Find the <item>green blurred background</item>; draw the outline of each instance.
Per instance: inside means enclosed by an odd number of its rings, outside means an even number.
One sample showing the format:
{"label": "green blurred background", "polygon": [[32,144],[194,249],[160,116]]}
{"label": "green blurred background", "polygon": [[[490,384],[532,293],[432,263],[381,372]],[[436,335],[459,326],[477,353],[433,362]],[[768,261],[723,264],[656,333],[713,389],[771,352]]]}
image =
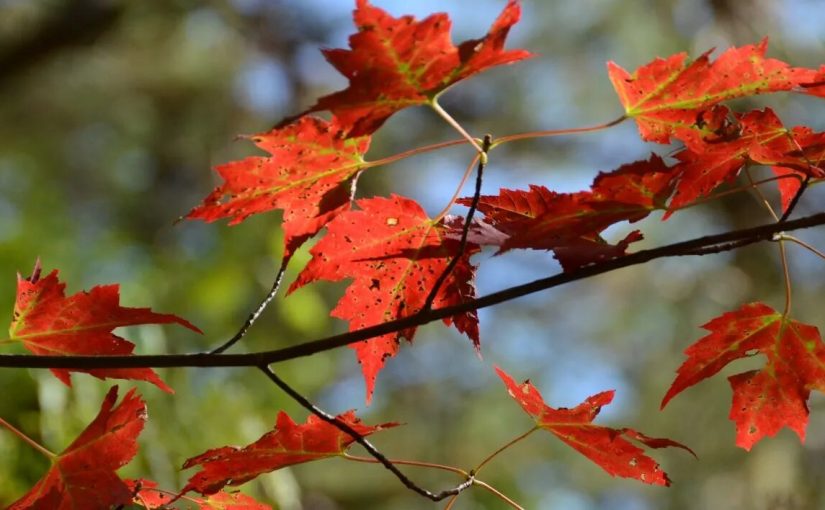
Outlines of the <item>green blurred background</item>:
{"label": "green blurred background", "polygon": [[[317,48],[346,46],[353,1],[215,0],[206,1],[0,0],[0,305],[10,319],[15,293],[15,271],[28,275],[38,256],[47,270],[58,268],[71,293],[99,284],[121,283],[122,304],[182,315],[206,331],[202,337],[180,328],[149,326],[122,330],[142,354],[206,351],[232,335],[271,284],[282,245],[278,213],[258,215],[237,226],[172,221],[196,205],[218,182],[210,167],[257,152],[235,135],[260,132],[346,83],[321,57]],[[529,418],[513,403],[490,368],[497,363],[518,379],[531,378],[552,406],[570,406],[601,390],[617,388],[617,398],[598,421],[684,441],[698,453],[699,462],[679,451],[655,452],[675,483],[669,490],[611,477],[548,434],[538,432],[490,464],[482,477],[527,508],[572,510],[723,509],[825,509],[825,408],[821,394],[811,397],[811,422],[804,447],[787,429],[747,453],[735,447],[728,384],[721,375],[686,392],[661,413],[657,406],[682,359],[680,352],[702,334],[699,324],[757,298],[781,308],[782,284],[775,246],[754,246],[731,254],[651,262],[481,311],[483,361],[476,357],[468,340],[438,324],[422,328],[413,348],[404,348],[380,375],[373,405],[365,407],[361,372],[348,348],[277,366],[283,377],[332,413],[356,407],[366,422],[399,421],[407,425],[375,436],[375,443],[390,456],[471,467],[492,450],[532,426]],[[758,0],[584,0],[576,2],[524,0],[525,17],[510,36],[510,44],[540,53],[534,60],[489,72],[449,91],[442,104],[475,135],[588,125],[613,119],[622,112],[605,73],[605,61],[614,60],[630,70],[658,56],[745,44],[771,36],[770,55],[799,65],[819,66],[825,54],[825,9],[815,0],[765,2]],[[152,479],[174,491],[192,474],[178,470],[184,459],[215,446],[252,442],[271,427],[280,408],[301,422],[307,414],[252,369],[177,369],[160,371],[177,395],[137,383],[149,403],[150,419],[140,439],[141,453],[121,474]],[[585,188],[596,173],[670,148],[641,143],[631,122],[601,133],[510,144],[494,152],[485,185],[486,193],[538,183],[563,192]],[[433,508],[379,467],[336,459],[282,470],[243,485],[242,490],[285,510]],[[75,374],[71,391],[43,370],[0,370],[0,415],[52,450],[61,451],[94,416],[110,383]],[[344,285],[316,284],[276,301],[235,352],[278,348],[346,329],[343,322],[327,318]],[[433,214],[449,199],[472,152],[466,146],[414,158],[363,176],[359,196],[398,192],[415,197]],[[648,239],[637,247],[652,246],[770,220],[751,196],[739,195],[722,204],[690,209],[663,224],[656,214],[641,225]],[[456,135],[431,112],[423,108],[400,112],[375,136],[370,160]],[[454,18],[454,41],[481,36],[505,3],[501,0],[461,2],[374,0],[394,14],[448,11]],[[550,254],[534,252],[477,256],[481,294],[558,271]],[[46,460],[12,435],[0,429],[0,506],[24,494],[48,467]],[[822,261],[791,246],[795,317],[822,326]],[[739,102],[740,109],[773,105],[786,123],[825,129],[824,105],[812,98],[779,95]],[[478,489],[463,494],[455,509],[504,508],[504,504]],[[450,475],[408,468],[411,477],[433,490],[454,485]],[[800,213],[816,209],[824,197],[816,188],[799,207]],[[304,248],[290,266],[288,283],[308,258]],[[730,366],[724,376],[761,364],[756,359]],[[823,248],[825,234],[813,231],[799,236]],[[23,352],[15,346],[2,346],[2,353]],[[618,239],[628,228],[612,229]]]}

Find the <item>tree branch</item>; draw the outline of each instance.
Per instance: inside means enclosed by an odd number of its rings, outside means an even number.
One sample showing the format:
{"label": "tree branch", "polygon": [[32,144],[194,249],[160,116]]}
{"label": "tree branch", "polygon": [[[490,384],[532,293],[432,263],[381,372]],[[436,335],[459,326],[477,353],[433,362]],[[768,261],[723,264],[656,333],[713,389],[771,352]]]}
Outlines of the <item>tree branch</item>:
{"label": "tree branch", "polygon": [[431,310],[434,301],[440,288],[455,268],[465,252],[470,228],[471,227],[474,214],[477,208],[481,193],[483,180],[483,172],[487,162],[487,154],[491,146],[492,138],[489,134],[483,138],[481,156],[477,168],[475,187],[473,198],[464,222],[458,250],[456,254],[450,261],[433,286],[424,303],[422,310],[426,311]]}
{"label": "tree branch", "polygon": [[174,355],[98,356],[60,356],[0,355],[0,367],[25,368],[71,368],[75,369],[161,367],[257,367],[299,358],[330,350],[378,336],[414,327],[469,311],[488,307],[541,291],[631,266],[638,265],[660,258],[718,253],[765,241],[771,241],[776,233],[812,227],[825,224],[825,211],[802,218],[707,236],[638,252],[509,288],[460,304],[431,310],[385,323],[280,349],[246,354],[228,354],[212,355],[205,353]]}
{"label": "tree branch", "polygon": [[283,259],[270,290],[254,311],[250,313],[244,323],[235,335],[218,347],[208,353],[213,355],[220,354],[228,349],[243,338],[251,327],[257,320],[278,292],[291,256],[283,257]]}
{"label": "tree branch", "polygon": [[334,426],[351,437],[382,465],[396,476],[404,486],[422,496],[435,502],[440,501],[450,496],[455,496],[473,485],[475,479],[471,474],[467,480],[451,489],[435,493],[429,491],[417,485],[403,473],[365,438],[346,423],[327,413],[319,408],[277,376],[269,366],[264,365],[257,367],[274,383],[289,396],[303,407],[324,421]]}

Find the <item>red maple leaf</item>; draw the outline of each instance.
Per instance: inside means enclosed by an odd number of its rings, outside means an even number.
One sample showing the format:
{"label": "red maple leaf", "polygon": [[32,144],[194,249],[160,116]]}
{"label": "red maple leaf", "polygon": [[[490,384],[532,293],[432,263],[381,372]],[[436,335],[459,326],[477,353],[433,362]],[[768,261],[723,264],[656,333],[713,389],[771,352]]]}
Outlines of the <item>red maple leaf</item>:
{"label": "red maple leaf", "polygon": [[782,213],[785,213],[799,190],[806,175],[802,172],[785,167],[773,166],[772,170],[775,175],[782,178],[777,181],[781,204]]}
{"label": "red maple leaf", "polygon": [[[727,133],[722,139],[706,138],[700,130],[683,129],[677,134],[687,147],[674,156],[681,161],[674,169],[679,174],[679,181],[666,218],[676,210],[709,193],[719,185],[734,178],[748,162],[786,167],[814,177],[825,177],[825,133],[815,133],[807,127],[796,127],[790,130],[784,127],[779,119],[770,108],[759,111],[753,111],[743,115],[733,114],[737,128],[735,133]],[[783,179],[788,182],[794,179]]]}
{"label": "red maple leaf", "polygon": [[791,320],[762,303],[752,303],[713,319],[702,327],[711,333],[684,350],[687,358],[678,370],[676,378],[662,401],[662,408],[675,396],[684,390],[715,374],[733,360],[761,354],[767,359],[763,369],[745,372],[729,377],[733,392],[733,401],[729,418],[735,422],[737,431],[736,444],[747,450],[765,436],[773,436],[783,427],[790,427],[804,441],[809,412],[806,403],[811,389],[825,391],[825,346],[816,327]]}
{"label": "red maple leaf", "polygon": [[24,496],[10,506],[8,510],[40,509],[59,510],[108,510],[116,505],[128,504],[132,498],[132,493],[126,483],[115,474],[116,470],[129,462],[137,452],[136,438],[142,430],[147,417],[145,403],[132,389],[124,397],[120,404],[115,407],[118,391],[116,386],[109,390],[96,417],[76,439],[62,452],[51,459],[52,466],[40,481]]}
{"label": "red maple leaf", "polygon": [[[194,490],[202,494],[214,494],[227,485],[238,486],[262,474],[288,466],[342,455],[355,440],[335,426],[313,415],[309,416],[305,424],[296,424],[285,412],[279,412],[275,428],[253,443],[242,448],[227,446],[210,450],[189,459],[183,465],[184,469],[200,465],[201,470],[190,478],[182,493]],[[396,422],[374,426],[363,425],[352,410],[335,417],[363,436],[396,426]]]}
{"label": "red maple leaf", "polygon": [[[320,280],[337,281],[348,278],[354,279],[330,315],[349,321],[351,331],[413,315],[419,312],[436,281],[453,258],[458,255],[459,242],[447,236],[448,228],[442,221],[434,222],[414,200],[392,194],[390,198],[358,199],[357,204],[360,209],[343,213],[327,225],[327,233],[311,250],[313,257],[290,288],[290,292],[313,281]],[[352,345],[362,366],[369,401],[373,392],[375,379],[388,357],[396,355],[401,338],[412,341],[416,328],[410,328],[401,332],[383,335]],[[469,262],[470,256],[478,251],[477,245],[468,244],[457,265],[438,291],[433,304],[436,308],[457,304],[473,299],[475,295],[473,280],[475,269]],[[468,336],[478,349],[478,318],[474,311],[443,320],[447,325],[454,323],[457,329]]]}
{"label": "red maple leaf", "polygon": [[528,380],[519,385],[506,373],[496,366],[496,371],[506,386],[510,395],[535,421],[538,426],[548,431],[598,465],[612,476],[638,479],[645,483],[670,486],[670,481],[666,474],[654,460],[645,454],[643,449],[631,443],[627,438],[633,439],[651,448],[677,447],[693,453],[688,447],[669,439],[649,437],[630,428],[616,429],[592,424],[602,407],[610,403],[614,396],[614,391],[605,391],[589,397],[582,403],[572,409],[562,408],[557,409],[547,406],[538,390]]}
{"label": "red maple leaf", "polygon": [[[18,275],[18,289],[13,318],[9,331],[10,339],[21,342],[25,348],[37,355],[130,355],[134,349],[134,344],[112,333],[117,327],[146,324],[176,323],[200,333],[199,329],[184,319],[170,314],[158,314],[147,308],[127,308],[119,306],[119,286],[115,284],[100,286],[66,297],[65,284],[59,282],[57,269],[41,279],[39,261],[31,277],[25,279]],[[153,370],[146,368],[122,369],[51,369],[55,376],[67,385],[71,386],[70,372],[84,372],[101,379],[110,378],[140,380],[147,381],[168,392],[174,392],[157,375]]]}
{"label": "red maple leaf", "polygon": [[775,59],[765,58],[767,39],[763,39],[759,44],[727,49],[714,62],[710,61],[711,49],[692,62],[687,62],[687,53],[680,53],[664,59],[659,58],[648,64],[639,68],[631,74],[613,62],[608,62],[608,71],[610,79],[628,116],[636,120],[641,135],[644,140],[667,144],[677,129],[690,126],[695,122],[697,111],[730,99],[773,92],[791,90],[812,79],[812,69],[793,68],[786,63]]}
{"label": "red maple leaf", "polygon": [[[590,190],[573,193],[556,193],[543,186],[531,185],[528,191],[501,189],[498,195],[481,197],[477,209],[485,215],[485,222],[507,236],[501,241],[493,237],[500,245],[499,253],[515,248],[525,248],[554,250],[567,271],[589,263],[623,254],[628,244],[641,238],[638,232],[632,233],[617,245],[606,244],[599,234],[611,225],[621,221],[638,222],[655,209],[663,209],[675,183],[675,174],[658,156],[652,155],[650,159],[627,164],[609,173],[599,173]],[[462,198],[458,202],[468,206],[472,198]]]}
{"label": "red maple leaf", "polygon": [[286,246],[285,255],[289,255],[307,239],[314,235],[337,214],[348,208],[356,175],[367,165],[362,156],[369,148],[370,136],[344,139],[336,119],[331,122],[306,115],[291,124],[251,137],[257,146],[270,153],[270,157],[251,157],[219,166],[215,169],[225,181],[187,215],[187,219],[200,219],[210,222],[223,218],[231,218],[230,225],[239,223],[251,215],[276,209],[284,209],[283,224]]}
{"label": "red maple leaf", "polygon": [[[273,510],[270,506],[259,502],[251,497],[241,493],[221,491],[202,498],[185,496],[181,498],[193,503],[201,510]],[[149,480],[142,479],[138,480],[125,480],[133,495],[133,503],[140,505],[149,510],[165,510],[172,507],[167,506],[176,499],[176,494],[157,489],[157,483]]]}
{"label": "red maple leaf", "polygon": [[349,38],[350,49],[323,49],[326,59],[350,81],[347,89],[323,97],[306,112],[329,110],[336,116],[349,136],[360,136],[373,133],[394,113],[407,107],[429,103],[436,95],[457,82],[492,67],[516,62],[532,56],[529,52],[522,50],[504,51],[504,45],[509,30],[520,18],[520,3],[516,0],[510,0],[484,38],[465,41],[458,46],[453,45],[450,38],[451,21],[445,13],[434,14],[419,22],[412,16],[393,17],[381,9],[373,6],[366,0],[358,0],[353,16],[358,32]]}
{"label": "red maple leaf", "polygon": [[802,92],[811,95],[825,98],[825,65],[822,65],[817,71],[813,71],[810,79],[804,81],[800,85]]}

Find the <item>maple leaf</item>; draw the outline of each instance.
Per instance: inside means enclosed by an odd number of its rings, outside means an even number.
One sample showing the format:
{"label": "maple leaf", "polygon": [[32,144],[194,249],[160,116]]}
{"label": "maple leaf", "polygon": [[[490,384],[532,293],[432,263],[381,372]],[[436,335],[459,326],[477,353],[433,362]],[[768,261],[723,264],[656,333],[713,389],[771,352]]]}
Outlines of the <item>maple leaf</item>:
{"label": "maple leaf", "polygon": [[785,213],[799,190],[805,177],[804,173],[789,168],[777,166],[773,166],[771,171],[778,177],[784,177],[777,181],[778,189],[780,194],[781,208],[783,213]]}
{"label": "maple leaf", "polygon": [[[546,249],[554,251],[567,270],[600,260],[623,254],[628,244],[641,238],[638,232],[632,233],[617,245],[606,244],[598,235],[612,224],[622,221],[637,222],[654,210],[663,209],[675,183],[675,174],[659,156],[652,155],[650,159],[627,164],[611,172],[598,174],[589,191],[570,193],[556,193],[543,186],[531,185],[529,191],[501,189],[498,195],[479,197],[478,210],[485,215],[485,221],[494,228],[507,236],[500,244],[499,254],[514,248]],[[458,203],[470,205],[472,198],[461,198]]]}
{"label": "maple leaf", "polygon": [[[288,466],[342,455],[355,440],[335,426],[313,415],[309,416],[304,424],[296,424],[285,412],[279,412],[275,427],[253,443],[242,448],[227,446],[210,450],[189,459],[183,465],[184,470],[198,465],[202,469],[190,478],[182,493],[193,490],[203,494],[214,494],[227,485],[237,486],[265,473]],[[399,424],[389,423],[373,426],[363,425],[352,410],[335,417],[364,437]]]}
{"label": "maple leaf", "polygon": [[40,509],[59,510],[107,510],[116,505],[128,504],[133,497],[128,485],[115,474],[116,470],[129,462],[137,452],[136,438],[142,430],[147,417],[145,403],[133,389],[126,394],[120,404],[115,406],[119,389],[115,385],[108,392],[96,417],[76,439],[62,452],[51,459],[52,466],[40,481],[24,496],[10,506],[8,510]]}
{"label": "maple leaf", "polygon": [[811,95],[825,98],[825,65],[823,65],[817,70],[812,70],[811,77],[800,84],[801,92]]}
{"label": "maple leaf", "polygon": [[370,136],[344,139],[338,122],[335,118],[331,122],[305,115],[292,124],[250,137],[257,146],[269,153],[270,157],[252,157],[218,166],[216,170],[225,181],[185,217],[210,222],[223,218],[231,218],[229,225],[238,224],[251,215],[277,209],[284,209],[283,224],[285,240],[285,256],[289,255],[307,239],[314,235],[337,214],[348,208],[356,176],[367,165],[362,156],[369,148]]}
{"label": "maple leaf", "polygon": [[676,378],[662,401],[662,408],[679,393],[716,373],[732,361],[762,353],[767,358],[764,368],[738,374],[728,378],[733,390],[733,401],[729,418],[735,422],[737,431],[736,444],[747,450],[764,437],[775,435],[782,427],[790,427],[803,442],[809,413],[806,402],[811,389],[825,391],[825,346],[816,327],[789,319],[763,303],[756,302],[745,305],[738,310],[726,313],[702,326],[711,333],[697,341],[685,350],[687,358],[678,370]]}
{"label": "maple leaf", "polygon": [[[814,177],[825,177],[825,133],[815,133],[807,127],[796,127],[790,130],[784,127],[779,119],[771,109],[753,111],[743,115],[734,114],[737,129],[735,133],[728,133],[721,139],[707,139],[699,130],[681,130],[679,135],[687,147],[674,156],[681,162],[673,169],[679,174],[679,182],[665,218],[678,209],[709,193],[723,182],[732,180],[748,162],[786,167]],[[794,179],[783,179],[788,182]]]}
{"label": "maple leaf", "polygon": [[637,479],[645,483],[669,486],[670,481],[667,475],[653,459],[645,454],[643,449],[631,443],[627,438],[633,439],[651,448],[676,447],[681,448],[693,454],[689,448],[675,441],[664,438],[653,438],[629,428],[617,429],[592,424],[602,407],[612,402],[615,391],[605,391],[589,397],[582,403],[572,409],[562,408],[557,409],[547,406],[538,390],[528,381],[518,385],[502,368],[494,368],[506,386],[510,395],[535,421],[538,426],[548,431],[598,465],[612,476]]}
{"label": "maple leaf", "polygon": [[332,49],[322,50],[326,59],[349,80],[349,88],[323,97],[305,113],[324,110],[329,110],[337,117],[349,136],[360,136],[373,133],[394,113],[407,107],[429,103],[436,95],[457,82],[490,68],[519,61],[532,56],[529,52],[522,50],[504,51],[504,45],[509,30],[520,18],[520,3],[516,0],[510,0],[485,37],[466,41],[458,46],[452,44],[449,33],[452,22],[445,13],[434,14],[419,22],[412,16],[393,17],[365,0],[358,0],[353,15],[358,32],[349,38],[350,49]]}
{"label": "maple leaf", "polygon": [[563,245],[553,249],[554,256],[559,262],[564,272],[569,272],[582,267],[626,255],[626,251],[631,243],[639,241],[644,238],[640,230],[634,230],[615,245],[605,241],[599,236],[593,239],[583,238],[574,239]]}
{"label": "maple leaf", "polygon": [[[414,200],[392,194],[390,198],[363,199],[356,202],[360,210],[346,211],[327,225],[327,232],[311,250],[313,257],[290,288],[290,292],[313,281],[320,280],[338,281],[347,278],[354,279],[330,315],[349,321],[351,331],[413,315],[419,312],[436,281],[458,253],[460,243],[448,235],[449,229],[444,222],[434,222]],[[397,353],[401,338],[412,341],[416,328],[409,328],[397,333],[386,334],[351,345],[361,365],[366,384],[368,403],[373,392],[375,379],[387,359]],[[470,256],[479,250],[479,246],[469,243],[456,266],[439,290],[433,303],[436,308],[457,304],[473,299],[475,295],[473,280],[475,269],[469,262]],[[472,311],[444,320],[469,337],[477,348],[479,344],[477,313]]]}
{"label": "maple leaf", "polygon": [[[199,510],[273,510],[270,506],[259,502],[247,495],[236,492],[219,491],[204,498],[186,496],[182,498],[195,504]],[[175,494],[157,489],[157,483],[149,480],[142,479],[138,480],[125,480],[134,495],[133,503],[140,505],[149,510],[165,510],[172,507],[167,506],[175,500]]]}
{"label": "maple leaf", "polygon": [[636,119],[641,136],[645,140],[660,143],[669,143],[671,137],[678,128],[690,126],[695,122],[697,110],[705,109],[726,100],[758,94],[791,90],[812,79],[812,71],[804,68],[794,68],[781,61],[765,57],[768,42],[766,37],[759,44],[729,48],[714,61],[710,60],[711,49],[692,62],[688,61],[686,53],[680,53],[664,59],[658,58],[646,65],[639,68],[631,74],[613,62],[608,62],[608,74],[628,117]]}
{"label": "maple leaf", "polygon": [[[115,284],[98,286],[86,291],[65,297],[65,283],[59,282],[57,269],[41,279],[39,260],[32,275],[25,279],[18,275],[18,286],[13,318],[9,331],[10,339],[21,342],[25,348],[37,355],[130,355],[134,349],[134,344],[112,333],[117,327],[146,324],[176,323],[199,333],[199,329],[187,321],[175,315],[155,313],[148,308],[128,308],[119,306],[119,286]],[[52,373],[67,386],[71,386],[70,372],[84,372],[101,379],[110,378],[141,380],[149,382],[170,393],[174,391],[162,381],[153,370],[146,368],[126,368],[122,369],[51,369]]]}

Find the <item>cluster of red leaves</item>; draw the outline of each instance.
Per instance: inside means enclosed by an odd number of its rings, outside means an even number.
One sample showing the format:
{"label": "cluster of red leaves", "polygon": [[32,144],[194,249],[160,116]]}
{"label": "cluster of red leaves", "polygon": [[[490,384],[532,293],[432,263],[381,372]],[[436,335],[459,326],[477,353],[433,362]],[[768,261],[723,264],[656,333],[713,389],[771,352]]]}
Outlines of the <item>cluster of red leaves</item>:
{"label": "cluster of red leaves", "polygon": [[[239,485],[261,474],[292,465],[337,456],[342,456],[354,440],[335,426],[312,416],[303,424],[297,425],[284,413],[280,412],[274,429],[252,444],[242,449],[229,446],[208,451],[185,462],[184,469],[198,465],[202,468],[179,493],[157,489],[157,484],[150,480],[123,480],[114,472],[129,462],[137,452],[137,439],[147,418],[146,403],[131,389],[116,407],[118,389],[116,385],[110,389],[97,416],[67,449],[51,459],[52,467],[29,493],[10,505],[9,510],[39,509],[60,510],[108,510],[117,505],[138,504],[148,509],[172,509],[176,500],[184,499],[205,510],[270,510],[269,506],[258,502],[246,495],[221,491],[225,485]],[[350,410],[336,418],[363,436],[398,425],[394,423],[371,426],[362,425]],[[203,494],[205,498],[186,496],[190,490]]]}
{"label": "cluster of red leaves", "polygon": [[[562,194],[538,185],[479,197],[477,206],[484,218],[472,226],[469,243],[461,247],[461,223],[454,218],[431,218],[414,200],[399,196],[354,200],[358,175],[376,165],[364,159],[372,134],[394,113],[409,106],[436,105],[437,96],[457,82],[491,68],[531,57],[527,50],[504,50],[506,37],[521,15],[519,0],[510,0],[484,37],[453,45],[448,16],[438,13],[419,21],[410,16],[395,18],[364,0],[356,0],[354,18],[357,31],[349,40],[350,49],[324,50],[327,60],[349,80],[348,88],[319,99],[313,107],[270,131],[249,138],[270,156],[256,156],[218,166],[223,183],[186,217],[211,221],[227,217],[235,225],[253,214],[282,209],[286,260],[308,239],[327,229],[290,291],[317,280],[353,280],[331,315],[347,320],[352,331],[418,314],[446,268],[457,262],[433,296],[435,308],[473,300],[475,268],[469,259],[485,245],[496,245],[499,254],[518,248],[551,250],[566,272],[625,254],[630,244],[643,238],[637,229],[613,244],[603,237],[605,230],[619,222],[636,222],[661,209],[666,217],[702,199],[751,164],[768,165],[778,177],[783,211],[789,207],[804,180],[825,177],[825,135],[802,126],[787,129],[771,109],[740,113],[729,110],[722,101],[784,90],[825,98],[825,69],[797,68],[766,56],[767,42],[727,50],[711,61],[711,50],[690,62],[685,53],[658,59],[630,73],[610,61],[607,72],[628,118],[636,120],[642,139],[658,143],[682,142],[672,164],[655,155],[598,175],[589,190]],[[223,492],[224,486],[241,484],[261,474],[290,465],[343,455],[354,439],[330,423],[314,417],[299,425],[281,412],[273,430],[245,448],[225,447],[209,450],[186,461],[184,468],[201,467],[179,494],[160,490],[151,480],[123,481],[114,473],[137,453],[136,439],[146,418],[146,406],[132,389],[117,407],[117,387],[110,389],[96,418],[65,451],[55,457],[43,480],[10,508],[107,508],[132,502],[149,509],[166,508],[182,497],[202,508],[267,509],[243,494]],[[737,426],[737,444],[746,449],[787,425],[804,439],[810,390],[825,390],[825,348],[816,327],[798,323],[758,302],[712,320],[705,326],[711,333],[686,350],[687,358],[661,405],[736,359],[761,353],[768,360],[764,368],[730,377],[734,393],[731,415]],[[177,323],[198,332],[195,326],[176,316],[120,306],[117,285],[101,286],[67,297],[55,271],[42,278],[38,266],[30,278],[20,278],[10,336],[35,354],[78,355],[131,355],[135,345],[113,334],[116,327],[155,323]],[[612,401],[613,391],[598,393],[572,409],[548,407],[531,383],[518,384],[497,368],[510,394],[540,426],[612,474],[661,485],[670,484],[665,472],[630,439],[650,448],[685,447],[671,440],[652,438],[629,428],[615,429],[592,424],[601,407]],[[401,339],[413,340],[415,327],[355,344],[370,399],[384,361],[397,353]],[[168,392],[173,391],[150,369],[52,370],[63,383],[70,384],[69,372],[86,372],[96,377],[147,381]],[[479,346],[478,317],[473,311],[445,319]],[[364,436],[396,425],[365,426],[349,411],[336,418]],[[330,122],[307,115],[323,109],[332,113]],[[205,498],[184,496],[194,490]],[[472,197],[458,202],[470,206]]]}

